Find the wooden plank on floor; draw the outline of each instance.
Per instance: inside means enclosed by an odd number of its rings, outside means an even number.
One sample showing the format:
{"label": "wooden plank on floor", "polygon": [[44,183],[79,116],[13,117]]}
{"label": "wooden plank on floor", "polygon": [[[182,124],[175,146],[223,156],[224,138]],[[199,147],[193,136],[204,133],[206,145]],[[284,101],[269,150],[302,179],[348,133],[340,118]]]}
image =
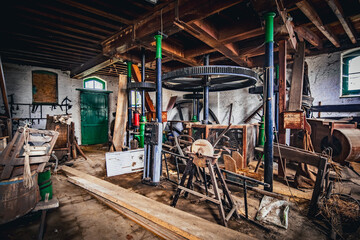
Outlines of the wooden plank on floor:
{"label": "wooden plank on floor", "polygon": [[186,239],[182,237],[177,234],[172,232],[167,229],[162,227],[151,221],[131,211],[112,202],[100,196],[93,193],[89,192],[89,194],[115,211],[126,217],[154,234],[162,239],[167,240],[182,240]]}
{"label": "wooden plank on floor", "polygon": [[138,214],[156,223],[161,226],[166,228],[188,239],[254,239],[247,235],[208,221],[199,217],[161,203],[108,182],[69,167],[63,166],[62,170],[69,175],[75,176],[70,178],[71,182],[110,201]]}
{"label": "wooden plank on floor", "polygon": [[118,93],[117,104],[115,121],[113,137],[113,145],[110,150],[113,151],[121,151],[124,144],[124,140],[126,131],[127,113],[127,79],[126,75],[119,75]]}

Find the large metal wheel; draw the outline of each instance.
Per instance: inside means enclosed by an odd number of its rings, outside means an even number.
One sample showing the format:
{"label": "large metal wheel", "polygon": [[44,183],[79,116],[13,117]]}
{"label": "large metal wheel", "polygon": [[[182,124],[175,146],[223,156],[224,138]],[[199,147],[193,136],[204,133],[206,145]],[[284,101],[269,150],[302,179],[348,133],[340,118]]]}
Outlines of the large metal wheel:
{"label": "large metal wheel", "polygon": [[201,66],[191,67],[180,69],[167,73],[162,76],[163,86],[164,88],[177,91],[194,92],[199,92],[203,91],[205,84],[203,77],[208,76],[210,81],[207,83],[210,92],[234,90],[237,89],[248,87],[255,84],[258,79],[257,73],[250,69],[242,67],[214,65],[208,66]]}
{"label": "large metal wheel", "polygon": [[146,82],[129,82],[131,83],[127,83],[127,89],[130,90],[142,91],[143,90],[149,92],[155,91],[156,89],[156,85],[154,83]]}

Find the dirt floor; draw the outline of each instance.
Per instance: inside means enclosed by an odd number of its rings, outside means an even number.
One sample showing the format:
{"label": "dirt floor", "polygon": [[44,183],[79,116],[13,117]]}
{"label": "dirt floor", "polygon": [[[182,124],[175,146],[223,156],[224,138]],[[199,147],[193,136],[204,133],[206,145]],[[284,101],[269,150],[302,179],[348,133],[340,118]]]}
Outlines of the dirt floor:
{"label": "dirt floor", "polygon": [[[48,211],[46,228],[44,239],[152,239],[158,239],[156,236],[94,199],[84,190],[68,182],[63,174],[57,173],[52,176],[54,195],[60,200],[60,208]],[[158,187],[141,184],[142,172],[106,178],[105,155],[107,147],[103,146],[83,147],[88,160],[80,157],[74,161],[72,167],[143,195],[170,206],[176,186],[165,179]],[[271,230],[268,232],[244,220],[230,220],[229,227],[235,230],[260,239],[327,239],[327,235],[321,227],[310,220],[306,217],[308,200],[298,200],[298,204],[291,202],[289,216],[289,226],[288,230],[270,225],[264,225]],[[0,226],[0,239],[36,239],[40,222],[41,212],[29,214],[13,222]],[[182,210],[216,223],[220,222],[217,208],[214,204],[205,202],[194,196],[190,196],[186,199],[180,198],[176,207]],[[254,219],[263,196],[250,190],[248,200],[250,218]],[[243,201],[242,189],[235,187],[230,187],[232,194],[236,196],[241,209],[243,209]],[[347,239],[359,239],[360,231],[352,235]],[[176,179],[175,173],[171,171],[173,174],[172,179]]]}

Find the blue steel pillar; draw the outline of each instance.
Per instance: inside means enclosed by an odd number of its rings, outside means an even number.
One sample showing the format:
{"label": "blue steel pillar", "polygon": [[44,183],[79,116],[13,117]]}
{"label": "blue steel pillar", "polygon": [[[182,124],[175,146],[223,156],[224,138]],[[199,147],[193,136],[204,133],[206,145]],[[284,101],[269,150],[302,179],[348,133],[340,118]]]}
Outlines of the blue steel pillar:
{"label": "blue steel pillar", "polygon": [[[205,87],[204,85],[203,92],[203,100],[204,104],[203,111],[203,122],[204,124],[208,124],[209,120],[209,88],[208,84],[209,78],[210,77],[206,76],[204,78]],[[209,65],[209,55],[205,55],[204,58],[204,66]]]}
{"label": "blue steel pillar", "polygon": [[268,191],[273,191],[273,124],[274,122],[272,100],[273,102],[274,76],[273,48],[274,41],[273,38],[273,26],[274,18],[276,14],[274,12],[270,12],[265,15],[265,59],[265,76],[264,99],[265,121],[265,135],[264,154],[265,158],[264,163],[264,182],[269,184],[270,186],[264,189]]}
{"label": "blue steel pillar", "polygon": [[156,43],[156,116],[158,124],[158,130],[157,134],[158,136],[158,140],[157,144],[153,146],[153,150],[152,181],[152,185],[156,185],[160,183],[160,179],[162,172],[162,126],[162,73],[161,69],[162,51],[161,42],[162,44],[162,35],[155,35]]}
{"label": "blue steel pillar", "polygon": [[162,35],[155,35],[156,43],[156,116],[157,122],[162,122],[162,82],[161,77],[162,71],[161,69],[162,53],[161,45],[162,41]]}

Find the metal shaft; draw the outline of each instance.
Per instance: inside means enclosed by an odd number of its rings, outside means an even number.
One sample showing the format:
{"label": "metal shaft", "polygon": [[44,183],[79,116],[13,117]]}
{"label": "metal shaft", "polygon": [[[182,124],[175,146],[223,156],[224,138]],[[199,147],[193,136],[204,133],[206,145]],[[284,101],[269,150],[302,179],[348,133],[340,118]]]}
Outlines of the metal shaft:
{"label": "metal shaft", "polygon": [[[145,50],[146,49],[142,48],[142,52],[141,67],[141,78],[142,82],[145,82]],[[146,91],[142,90],[141,95],[141,102],[142,100],[141,106],[141,110],[142,116],[145,116],[145,92]]]}
{"label": "metal shaft", "polygon": [[271,186],[266,186],[265,190],[269,191],[273,191],[273,124],[274,120],[272,107],[274,83],[274,74],[273,51],[273,43],[274,45],[273,36],[273,23],[275,15],[274,12],[270,12],[265,15],[265,51],[265,82],[264,93],[265,127],[265,137],[264,152],[265,158],[264,165],[264,182],[269,184]]}
{"label": "metal shaft", "polygon": [[[204,77],[204,82],[203,97],[204,104],[203,111],[203,121],[206,125],[208,123],[209,119],[209,85],[208,87],[209,77],[207,76]],[[205,55],[204,58],[204,66],[210,65],[209,64],[209,55]]]}
{"label": "metal shaft", "polygon": [[157,35],[155,36],[156,42],[156,118],[158,122],[162,122],[162,86],[161,71],[162,73],[161,67],[162,55],[161,51],[161,47],[162,35]]}

